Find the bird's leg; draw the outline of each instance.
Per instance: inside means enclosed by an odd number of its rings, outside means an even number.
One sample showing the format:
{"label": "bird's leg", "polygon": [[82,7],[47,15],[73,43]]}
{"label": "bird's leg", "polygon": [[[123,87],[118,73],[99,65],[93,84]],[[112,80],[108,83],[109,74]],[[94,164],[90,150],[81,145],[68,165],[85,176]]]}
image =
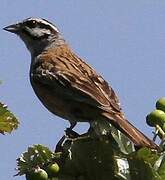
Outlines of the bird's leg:
{"label": "bird's leg", "polygon": [[65,133],[67,137],[72,138],[76,138],[80,136],[79,134],[72,130],[76,125],[78,123],[74,122],[70,122],[70,127],[68,128],[66,128]]}
{"label": "bird's leg", "polygon": [[71,130],[76,126],[77,122],[73,121],[75,122],[70,122],[70,126],[69,129]]}
{"label": "bird's leg", "polygon": [[60,152],[64,149],[63,148],[62,149],[63,145],[67,139],[68,138],[75,138],[79,136],[80,135],[72,130],[75,126],[76,124],[76,122],[70,122],[70,126],[71,127],[67,128],[66,127],[65,134],[60,140],[57,144],[55,150],[55,152]]}

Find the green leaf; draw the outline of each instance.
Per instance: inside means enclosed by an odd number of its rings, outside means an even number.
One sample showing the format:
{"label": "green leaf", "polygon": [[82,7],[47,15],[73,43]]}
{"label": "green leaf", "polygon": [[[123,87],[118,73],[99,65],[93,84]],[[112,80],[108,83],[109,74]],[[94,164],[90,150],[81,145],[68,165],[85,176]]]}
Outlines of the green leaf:
{"label": "green leaf", "polygon": [[43,168],[48,164],[52,162],[54,158],[58,158],[57,155],[57,153],[55,154],[46,147],[42,145],[38,144],[31,147],[28,147],[28,150],[22,154],[20,158],[17,159],[17,166],[18,174],[16,175],[21,175],[25,174],[29,172],[33,169],[36,169],[38,167]]}
{"label": "green leaf", "polygon": [[1,103],[0,104],[0,133],[4,134],[5,133],[10,133],[14,130],[18,128],[19,122],[17,118],[7,109],[7,106]]}
{"label": "green leaf", "polygon": [[131,153],[135,151],[133,143],[122,133],[118,130],[114,130],[116,129],[112,127],[113,128],[112,135],[115,140],[118,144],[121,151],[122,152],[125,154],[127,154]]}
{"label": "green leaf", "polygon": [[160,161],[160,166],[158,170],[158,171],[159,176],[160,174],[161,180],[164,180],[165,178],[165,154],[164,153],[160,156],[159,161],[160,159],[159,163]]}

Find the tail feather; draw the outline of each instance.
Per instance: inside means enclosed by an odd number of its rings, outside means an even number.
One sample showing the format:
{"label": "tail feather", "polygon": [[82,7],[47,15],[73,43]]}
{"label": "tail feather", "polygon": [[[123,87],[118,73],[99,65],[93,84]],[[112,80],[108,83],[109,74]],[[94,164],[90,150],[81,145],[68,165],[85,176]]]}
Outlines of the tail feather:
{"label": "tail feather", "polygon": [[129,138],[135,145],[136,146],[140,148],[141,147],[148,147],[152,149],[159,149],[158,145],[157,145],[150,139],[141,132],[135,127],[126,119],[119,115],[113,115],[109,113],[105,112],[103,113],[104,117],[108,118],[108,121],[119,130]]}

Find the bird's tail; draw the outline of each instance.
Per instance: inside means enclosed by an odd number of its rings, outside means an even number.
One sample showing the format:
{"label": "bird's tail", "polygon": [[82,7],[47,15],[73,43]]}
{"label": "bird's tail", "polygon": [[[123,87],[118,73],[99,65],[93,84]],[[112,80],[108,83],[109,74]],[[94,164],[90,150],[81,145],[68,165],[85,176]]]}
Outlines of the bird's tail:
{"label": "bird's tail", "polygon": [[159,147],[151,140],[141,132],[135,127],[127,120],[121,116],[119,115],[114,115],[114,116],[107,112],[104,112],[103,115],[109,122],[119,130],[129,138],[135,145],[135,146],[139,148],[144,147],[148,147],[152,149],[159,149]]}

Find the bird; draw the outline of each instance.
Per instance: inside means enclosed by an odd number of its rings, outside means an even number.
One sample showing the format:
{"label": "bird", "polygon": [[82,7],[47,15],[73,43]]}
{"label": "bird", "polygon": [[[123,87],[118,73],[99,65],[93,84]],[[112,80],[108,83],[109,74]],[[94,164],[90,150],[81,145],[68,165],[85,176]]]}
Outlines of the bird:
{"label": "bird", "polygon": [[[70,122],[70,129],[74,128],[77,122],[88,122],[97,129],[97,124],[104,124],[110,124],[129,138],[137,148],[146,147],[153,149],[157,149],[158,147],[154,142],[141,132],[126,119],[124,114],[121,109],[119,100],[116,94],[112,88],[103,78],[100,74],[99,74],[90,66],[73,51],[68,42],[66,42],[58,28],[54,24],[43,18],[30,17],[28,18],[16,23],[5,27],[3,29],[19,36],[25,44],[31,55],[30,76],[30,81],[36,95],[47,109],[54,114]],[[104,132],[104,131],[100,128]]]}

